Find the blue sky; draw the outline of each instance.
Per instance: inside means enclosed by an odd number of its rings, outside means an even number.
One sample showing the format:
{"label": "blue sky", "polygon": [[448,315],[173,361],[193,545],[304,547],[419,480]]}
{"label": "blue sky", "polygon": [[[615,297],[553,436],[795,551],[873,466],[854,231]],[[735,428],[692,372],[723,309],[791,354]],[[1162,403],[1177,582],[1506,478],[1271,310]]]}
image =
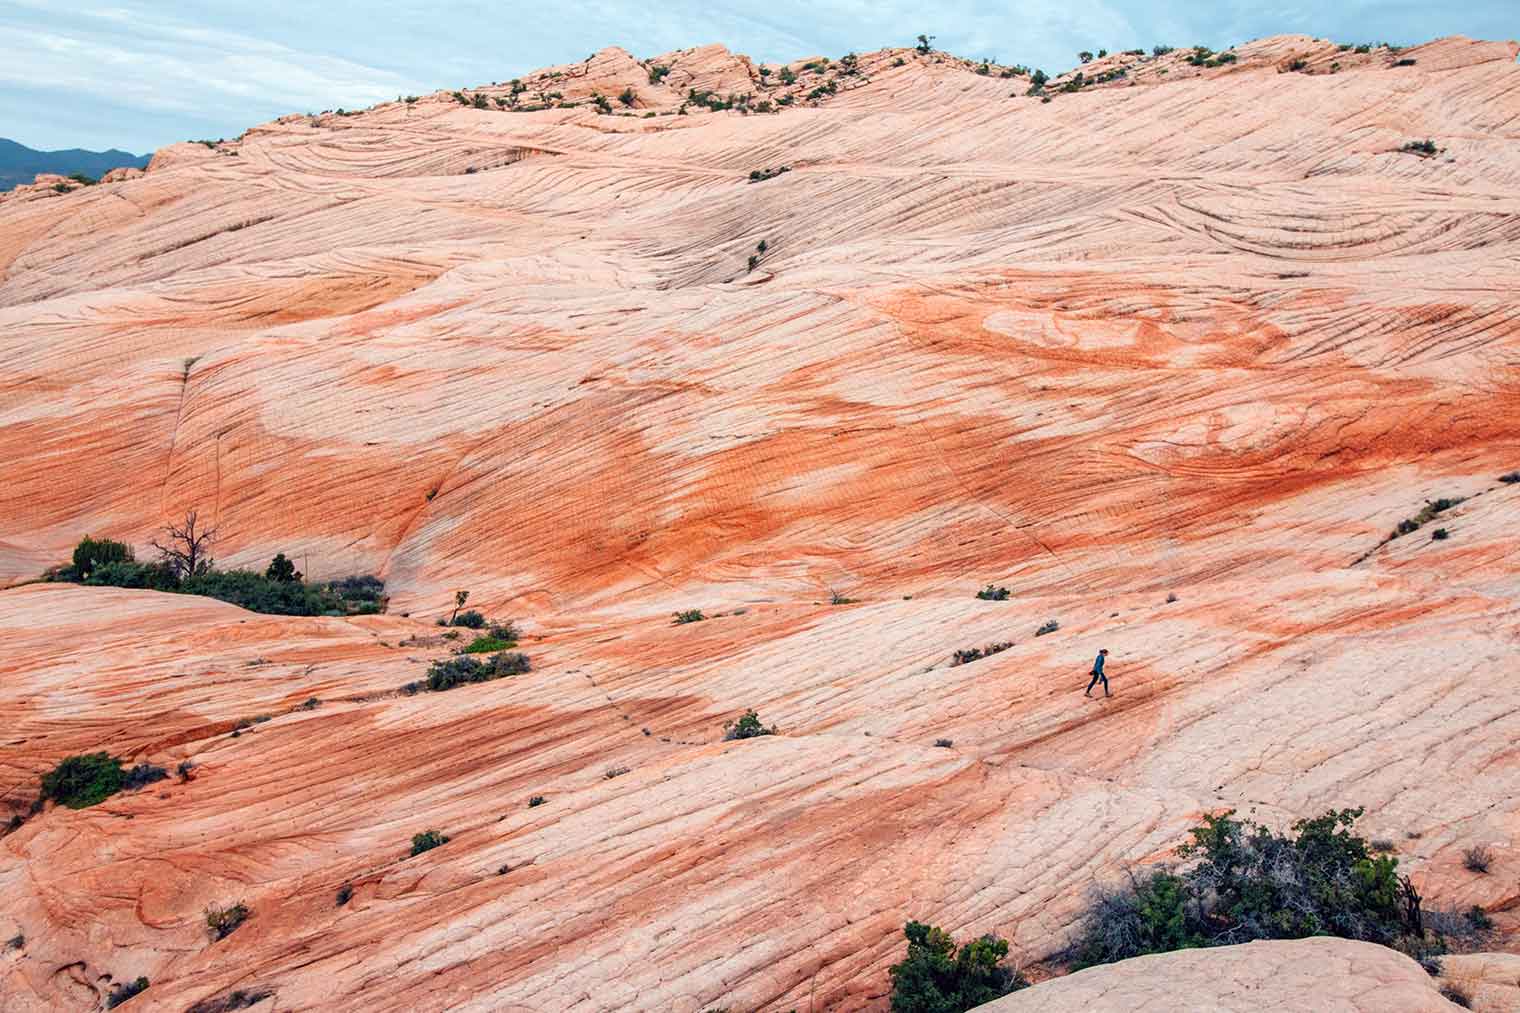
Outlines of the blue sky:
{"label": "blue sky", "polygon": [[1053,72],[1073,65],[1076,51],[1203,43],[1217,48],[1274,33],[1303,33],[1348,42],[1413,43],[1452,33],[1493,39],[1520,36],[1520,4],[1513,0],[1469,0],[1460,4],[1410,0],[1304,0],[1298,4],[1235,0],[1023,0],[1019,4],[956,0],[927,5],[899,0],[771,0],[761,3],[721,3],[690,0],[582,0],[530,3],[515,0],[400,0],[387,4],[332,0],[117,2],[108,5],[2,0],[0,18],[0,134],[37,148],[122,148],[140,153],[177,140],[234,136],[247,126],[287,113],[362,106],[401,95],[503,80],[540,66],[577,60],[606,45],[617,44],[641,57],[712,41],[767,61],[911,44],[919,31],[937,36],[936,46],[964,55],[1030,64]]}

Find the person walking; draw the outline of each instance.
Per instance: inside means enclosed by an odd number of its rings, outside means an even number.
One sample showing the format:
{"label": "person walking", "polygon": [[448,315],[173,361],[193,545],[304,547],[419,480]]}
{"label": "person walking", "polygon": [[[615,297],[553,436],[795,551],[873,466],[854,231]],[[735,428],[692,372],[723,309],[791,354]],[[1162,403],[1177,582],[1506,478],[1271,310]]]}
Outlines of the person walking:
{"label": "person walking", "polygon": [[1108,653],[1108,649],[1101,649],[1097,655],[1090,673],[1092,678],[1084,694],[1090,697],[1091,689],[1101,681],[1103,686],[1105,697],[1110,696],[1108,680],[1104,672],[1105,659]]}

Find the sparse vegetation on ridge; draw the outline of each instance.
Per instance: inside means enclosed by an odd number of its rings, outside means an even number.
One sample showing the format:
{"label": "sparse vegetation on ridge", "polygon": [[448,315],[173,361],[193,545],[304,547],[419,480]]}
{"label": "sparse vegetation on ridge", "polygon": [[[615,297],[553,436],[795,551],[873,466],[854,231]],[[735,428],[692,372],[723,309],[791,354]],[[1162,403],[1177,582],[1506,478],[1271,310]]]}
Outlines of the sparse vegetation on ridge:
{"label": "sparse vegetation on ridge", "polygon": [[155,563],[138,563],[133,549],[125,543],[86,536],[75,548],[70,564],[54,568],[43,575],[46,580],[197,595],[229,602],[254,612],[284,615],[343,615],[379,613],[384,609],[383,583],[374,576],[354,576],[326,582],[306,582],[284,553],[278,553],[263,572],[216,569],[210,553],[216,530],[199,526],[195,510],[189,512],[182,523],[167,525],[164,535],[151,541],[162,557]]}
{"label": "sparse vegetation on ridge", "polygon": [[972,662],[1008,649],[1015,645],[1011,642],[998,642],[988,644],[981,648],[965,649],[959,649],[954,652],[952,660],[952,667]]}
{"label": "sparse vegetation on ridge", "polygon": [[143,976],[139,976],[135,980],[116,985],[107,996],[105,1002],[106,1008],[114,1008],[121,1005],[149,988],[149,979]]}
{"label": "sparse vegetation on ridge", "polygon": [[41,778],[41,799],[54,801],[71,809],[81,809],[95,805],[122,790],[125,780],[120,761],[105,751],[67,757]]}

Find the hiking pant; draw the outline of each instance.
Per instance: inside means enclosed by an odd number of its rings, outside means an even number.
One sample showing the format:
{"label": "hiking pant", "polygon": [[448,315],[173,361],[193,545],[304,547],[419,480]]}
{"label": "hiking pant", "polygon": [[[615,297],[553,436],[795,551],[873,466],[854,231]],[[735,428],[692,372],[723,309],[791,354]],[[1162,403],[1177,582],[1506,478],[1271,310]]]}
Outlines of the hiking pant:
{"label": "hiking pant", "polygon": [[1091,689],[1101,681],[1104,689],[1105,695],[1109,695],[1109,689],[1107,677],[1105,673],[1094,671],[1091,680],[1085,692],[1090,693]]}

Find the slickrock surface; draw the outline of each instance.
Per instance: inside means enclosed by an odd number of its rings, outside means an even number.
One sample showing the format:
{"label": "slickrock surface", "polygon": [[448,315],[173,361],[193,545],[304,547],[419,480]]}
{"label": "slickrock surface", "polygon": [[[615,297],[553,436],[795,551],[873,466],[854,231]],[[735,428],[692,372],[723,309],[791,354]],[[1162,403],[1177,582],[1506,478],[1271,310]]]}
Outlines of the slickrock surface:
{"label": "slickrock surface", "polygon": [[1283,1013],[1386,1013],[1393,1010],[1438,1013],[1462,1008],[1439,995],[1438,984],[1414,960],[1376,944],[1324,938],[1261,942],[1210,950],[1187,950],[1136,958],[1116,964],[1088,969],[976,1008],[978,1013],[1267,1013],[1274,1010]]}
{"label": "slickrock surface", "polygon": [[[1505,952],[1520,932],[1520,719],[1510,677],[1520,633],[1520,484],[1498,481],[1520,462],[1520,46],[1449,38],[1393,54],[1283,36],[1238,47],[1234,64],[1111,55],[1079,69],[1104,83],[1034,98],[1022,73],[898,49],[786,74],[711,46],[639,62],[620,50],[512,83],[258,125],[236,140],[164,148],[145,174],[61,192],[38,185],[0,197],[0,578],[16,585],[60,561],[85,532],[136,544],[191,507],[216,523],[221,563],[262,566],[278,550],[315,578],[378,572],[392,597],[383,617],[289,619],[153,592],[36,583],[0,591],[0,818],[23,819],[0,839],[0,992],[5,1010],[91,1009],[113,982],[150,978],[139,1007],[168,1010],[266,988],[279,1009],[882,1010],[907,919],[1010,938],[1019,964],[1044,962],[1066,943],[1090,886],[1168,857],[1201,813],[1232,806],[1273,824],[1361,804],[1367,835],[1388,840],[1433,906],[1487,909]],[[432,623],[460,587],[488,614],[521,622],[532,673],[433,695],[396,692],[453,647]],[[99,750],[194,772],[80,811],[29,812],[40,774],[69,754]],[[1317,941],[1312,967],[1404,992],[1378,1008],[1443,1008],[1394,954]],[[1158,957],[1198,977],[1197,1007],[1212,1009],[1237,957],[1210,953]],[[1079,989],[1102,974],[1156,1003],[1166,986],[1123,965],[1036,989]],[[208,942],[204,909],[242,900],[254,914],[229,938]],[[725,744],[721,726],[751,706],[781,735]],[[1113,699],[1080,696],[1097,648],[1109,647]],[[1468,497],[1415,532],[1388,538],[1430,498]],[[1462,958],[1464,972],[1502,990],[1503,954]],[[1461,851],[1481,842],[1495,853],[1488,875],[1465,871]],[[1276,947],[1247,948],[1243,976],[1277,965]],[[997,641],[1013,648],[959,667],[951,653]],[[447,833],[443,848],[407,858],[413,833]],[[990,580],[1014,591],[1006,603],[972,598]],[[670,613],[692,607],[714,618],[676,627]],[[1429,137],[1437,156],[1399,150]]]}

